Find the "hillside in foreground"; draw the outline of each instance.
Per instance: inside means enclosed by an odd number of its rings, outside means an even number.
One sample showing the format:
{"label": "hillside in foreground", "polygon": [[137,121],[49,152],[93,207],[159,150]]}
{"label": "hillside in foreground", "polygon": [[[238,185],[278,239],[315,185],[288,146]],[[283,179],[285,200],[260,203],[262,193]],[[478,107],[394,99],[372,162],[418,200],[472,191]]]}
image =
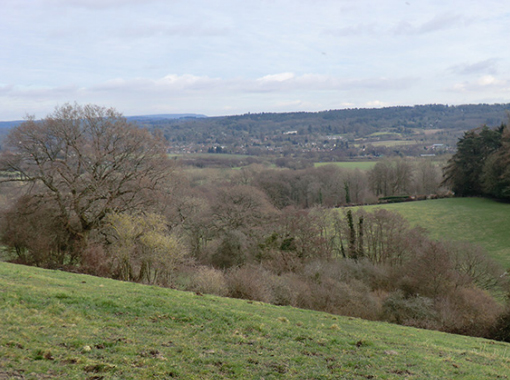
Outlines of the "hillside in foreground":
{"label": "hillside in foreground", "polygon": [[363,207],[370,211],[379,207],[398,212],[402,215],[413,225],[419,225],[428,231],[431,238],[449,240],[466,241],[480,245],[485,248],[490,256],[506,268],[510,268],[510,235],[507,230],[510,223],[510,203],[505,203],[483,198],[449,198],[443,199],[368,206]]}
{"label": "hillside in foreground", "polygon": [[510,344],[366,321],[287,307],[273,306],[250,301],[222,298],[62,272],[0,263],[0,379],[170,379],[221,379],[225,378],[260,379],[482,379],[508,378],[510,371]]}

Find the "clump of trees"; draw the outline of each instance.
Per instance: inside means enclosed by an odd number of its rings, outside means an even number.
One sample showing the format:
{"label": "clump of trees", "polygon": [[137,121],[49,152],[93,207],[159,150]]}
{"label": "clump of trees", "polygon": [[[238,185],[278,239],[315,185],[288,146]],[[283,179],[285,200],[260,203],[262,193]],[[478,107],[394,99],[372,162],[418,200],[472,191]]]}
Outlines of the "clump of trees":
{"label": "clump of trees", "polygon": [[447,165],[444,173],[445,181],[458,196],[485,196],[500,199],[510,199],[510,129],[503,123],[499,128],[491,129],[486,126],[465,133],[457,145],[457,151]]}
{"label": "clump of trees", "polygon": [[66,104],[40,122],[31,118],[8,134],[0,157],[1,183],[10,200],[0,211],[0,241],[15,262],[45,267],[66,269],[124,280],[319,310],[340,314],[478,336],[496,336],[494,326],[506,326],[508,318],[493,295],[508,293],[506,277],[498,266],[488,259],[480,248],[465,244],[431,241],[420,228],[411,228],[401,216],[384,210],[372,212],[347,208],[343,211],[332,207],[376,201],[378,195],[420,194],[439,191],[439,169],[429,162],[411,163],[400,159],[380,161],[369,173],[330,166],[294,170],[269,168],[258,164],[213,175],[208,169],[183,171],[174,160],[168,159],[164,139],[131,124],[113,109]]}
{"label": "clump of trees", "polygon": [[82,264],[85,254],[98,236],[104,233],[113,215],[130,215],[138,212],[156,210],[159,202],[169,196],[173,166],[166,153],[166,145],[162,138],[127,122],[125,118],[115,110],[92,105],[85,106],[66,104],[41,121],[37,121],[32,117],[11,131],[4,142],[0,163],[0,170],[9,174],[1,182],[11,184],[21,196],[14,199],[1,218],[2,242],[21,262],[50,267],[78,266]]}

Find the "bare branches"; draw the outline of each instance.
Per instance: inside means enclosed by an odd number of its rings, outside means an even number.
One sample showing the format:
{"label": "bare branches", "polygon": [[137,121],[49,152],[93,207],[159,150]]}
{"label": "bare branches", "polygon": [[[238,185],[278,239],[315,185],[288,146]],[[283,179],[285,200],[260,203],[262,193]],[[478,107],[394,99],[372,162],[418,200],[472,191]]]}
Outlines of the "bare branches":
{"label": "bare branches", "polygon": [[5,151],[0,158],[0,169],[13,173],[1,181],[20,181],[25,183],[34,182],[40,184],[39,191],[48,194],[63,214],[70,218],[78,218],[81,230],[88,230],[98,225],[108,212],[123,212],[147,206],[153,202],[156,197],[150,194],[159,190],[169,178],[171,161],[167,159],[165,146],[162,140],[130,123],[117,111],[94,105],[83,106],[66,104],[40,122],[30,118],[18,127],[12,130],[6,140]]}

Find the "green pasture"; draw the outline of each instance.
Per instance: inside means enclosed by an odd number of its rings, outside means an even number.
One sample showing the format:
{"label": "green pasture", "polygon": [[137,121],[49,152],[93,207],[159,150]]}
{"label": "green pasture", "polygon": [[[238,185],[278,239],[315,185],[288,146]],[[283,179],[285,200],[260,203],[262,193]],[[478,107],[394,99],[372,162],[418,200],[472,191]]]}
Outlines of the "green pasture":
{"label": "green pasture", "polygon": [[274,306],[251,301],[222,298],[82,275],[0,263],[0,379],[293,379],[486,379],[507,378],[510,371],[510,344],[367,321],[288,307]]}
{"label": "green pasture", "polygon": [[336,162],[323,162],[315,163],[314,166],[317,167],[328,165],[333,165],[337,166],[341,168],[350,169],[358,169],[363,171],[372,169],[375,165],[378,162],[374,160],[370,161],[358,161]]}
{"label": "green pasture", "polygon": [[379,131],[381,132],[376,132],[369,135],[367,136],[370,137],[384,137],[388,136],[401,137],[402,135],[401,133],[388,131]]}
{"label": "green pasture", "polygon": [[379,207],[398,212],[404,216],[412,225],[420,225],[427,230],[432,238],[449,240],[466,241],[479,244],[487,249],[489,254],[506,268],[510,268],[510,203],[503,203],[481,198],[449,198],[443,199],[398,203],[383,205],[366,206],[367,211]]}

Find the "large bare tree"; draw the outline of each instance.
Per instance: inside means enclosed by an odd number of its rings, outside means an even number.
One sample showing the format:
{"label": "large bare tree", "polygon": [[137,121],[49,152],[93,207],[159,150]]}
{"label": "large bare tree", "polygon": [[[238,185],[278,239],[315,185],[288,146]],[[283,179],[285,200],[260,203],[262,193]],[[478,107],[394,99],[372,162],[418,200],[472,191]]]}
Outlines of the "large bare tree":
{"label": "large bare tree", "polygon": [[167,156],[163,139],[130,123],[117,111],[94,105],[64,104],[40,122],[31,117],[10,132],[5,141],[0,159],[0,170],[10,172],[1,182],[19,182],[23,184],[24,194],[52,205],[65,225],[68,232],[78,240],[90,231],[98,227],[107,214],[127,212],[144,208],[156,201],[158,193],[166,186],[171,170],[171,162]]}

